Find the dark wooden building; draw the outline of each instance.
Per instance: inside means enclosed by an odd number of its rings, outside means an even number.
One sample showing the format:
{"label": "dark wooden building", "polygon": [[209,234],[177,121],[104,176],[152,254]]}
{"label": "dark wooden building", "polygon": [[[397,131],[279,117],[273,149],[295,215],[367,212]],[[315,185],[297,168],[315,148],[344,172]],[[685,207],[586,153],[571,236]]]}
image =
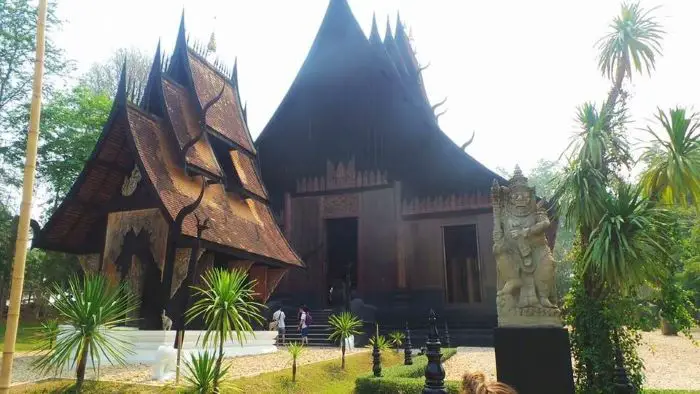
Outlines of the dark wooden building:
{"label": "dark wooden building", "polygon": [[501,178],[466,153],[442,132],[427,97],[421,71],[402,23],[398,19],[394,35],[388,25],[382,40],[374,20],[369,38],[363,33],[346,0],[331,0],[312,47],[287,94],[256,142],[263,179],[286,236],[307,265],[307,270],[294,270],[282,280],[274,297],[315,307],[327,306],[331,286],[339,286],[344,276],[351,276],[353,292],[366,303],[376,306],[378,320],[389,325],[403,324],[405,320],[425,321],[428,308],[436,308],[453,326],[489,328],[496,324],[496,270],[491,248],[493,221],[489,195],[492,180]]}
{"label": "dark wooden building", "polygon": [[[197,51],[187,46],[183,16],[174,51],[167,61],[161,56],[159,44],[145,89],[127,83],[125,64],[112,110],[92,154],[68,195],[34,240],[34,247],[78,254],[85,271],[105,273],[112,281],[127,281],[140,297],[140,328],[161,329],[161,310],[166,309],[173,320],[182,315],[185,283],[198,282],[201,274],[210,267],[241,268],[255,280],[259,301],[265,302],[289,268],[304,265],[285,239],[269,207],[268,193],[260,180],[256,150],[246,124],[245,111],[241,106],[235,65],[229,72],[205,59],[206,51],[202,46]],[[197,243],[198,223],[209,222]],[[193,277],[188,274],[189,260],[197,261]]]}

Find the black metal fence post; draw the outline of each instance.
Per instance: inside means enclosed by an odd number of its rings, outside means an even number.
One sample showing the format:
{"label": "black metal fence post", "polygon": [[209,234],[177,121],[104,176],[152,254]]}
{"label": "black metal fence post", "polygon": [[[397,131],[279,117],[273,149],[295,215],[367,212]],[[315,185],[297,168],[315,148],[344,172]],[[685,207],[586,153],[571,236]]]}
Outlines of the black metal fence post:
{"label": "black metal fence post", "polygon": [[406,322],[405,334],[404,353],[404,365],[411,365],[413,364],[412,355],[412,347],[410,334],[410,330],[408,324],[408,322]]}
{"label": "black metal fence post", "polygon": [[441,345],[437,329],[436,316],[435,311],[431,309],[429,317],[429,332],[426,344],[427,349],[426,354],[428,359],[428,363],[425,369],[425,382],[423,394],[447,394],[446,388],[444,383],[445,373],[442,363]]}

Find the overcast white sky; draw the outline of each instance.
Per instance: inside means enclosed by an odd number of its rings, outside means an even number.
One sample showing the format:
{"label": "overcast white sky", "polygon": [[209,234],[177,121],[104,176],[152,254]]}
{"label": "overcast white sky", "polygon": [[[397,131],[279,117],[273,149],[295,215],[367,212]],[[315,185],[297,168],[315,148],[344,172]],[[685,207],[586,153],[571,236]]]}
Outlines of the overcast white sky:
{"label": "overcast white sky", "polygon": [[[372,13],[376,12],[383,33],[387,15],[392,15],[392,28],[397,10],[413,32],[420,62],[431,64],[424,75],[430,100],[434,103],[446,97],[449,110],[440,120],[441,128],[460,145],[476,130],[476,138],[468,152],[491,168],[511,168],[518,162],[527,172],[539,158],[556,159],[566,146],[575,127],[573,119],[575,107],[588,100],[602,101],[610,85],[597,70],[595,41],[608,31],[608,23],[619,12],[619,2],[614,0],[510,0],[506,1],[406,0],[349,0],[350,6],[365,32],[369,33]],[[182,8],[186,9],[186,26],[192,37],[206,43],[211,32],[216,32],[219,57],[232,66],[235,55],[239,60],[239,77],[243,100],[248,102],[250,127],[254,137],[258,135],[282,99],[306,56],[327,7],[328,0],[118,0],[59,0],[59,16],[68,22],[55,39],[77,63],[80,71],[87,69],[91,63],[105,61],[116,48],[134,46],[153,52],[160,37],[167,51],[173,47]],[[652,78],[634,76],[631,106],[635,127],[646,126],[658,104],[665,108],[679,104],[699,108],[700,66],[696,43],[700,35],[700,2],[692,0],[642,1],[644,7],[662,6],[657,12],[667,32],[663,55]]]}

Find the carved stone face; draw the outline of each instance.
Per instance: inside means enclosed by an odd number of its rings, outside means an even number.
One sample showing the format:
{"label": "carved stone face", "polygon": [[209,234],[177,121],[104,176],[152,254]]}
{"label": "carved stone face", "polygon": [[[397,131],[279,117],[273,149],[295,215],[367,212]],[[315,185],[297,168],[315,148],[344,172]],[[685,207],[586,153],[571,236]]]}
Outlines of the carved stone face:
{"label": "carved stone face", "polygon": [[527,190],[520,190],[512,190],[510,194],[510,204],[513,212],[518,215],[524,215],[530,213],[532,206],[532,194]]}

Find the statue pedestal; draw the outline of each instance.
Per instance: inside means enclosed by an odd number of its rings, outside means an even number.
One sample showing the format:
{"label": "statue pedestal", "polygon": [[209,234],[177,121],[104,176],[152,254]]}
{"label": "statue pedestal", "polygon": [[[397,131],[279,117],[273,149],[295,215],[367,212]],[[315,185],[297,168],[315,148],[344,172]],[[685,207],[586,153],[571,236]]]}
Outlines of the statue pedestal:
{"label": "statue pedestal", "polygon": [[573,372],[568,331],[564,328],[554,327],[499,327],[494,329],[495,351],[498,381],[505,383],[516,389],[519,394],[574,394]]}

